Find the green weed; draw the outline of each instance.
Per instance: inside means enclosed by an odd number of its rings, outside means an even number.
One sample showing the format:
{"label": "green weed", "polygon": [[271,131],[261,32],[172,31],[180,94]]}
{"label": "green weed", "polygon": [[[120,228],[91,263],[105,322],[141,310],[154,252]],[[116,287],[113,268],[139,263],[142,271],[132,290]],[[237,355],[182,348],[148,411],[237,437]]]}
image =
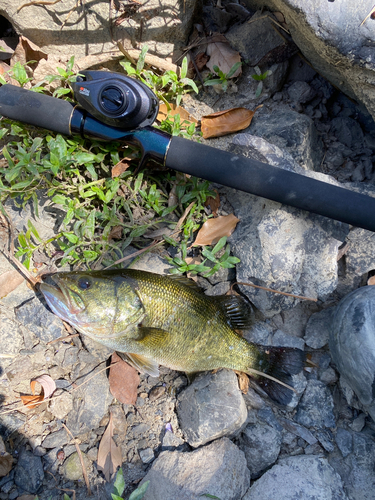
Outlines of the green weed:
{"label": "green weed", "polygon": [[217,78],[213,75],[209,75],[209,77],[204,81],[204,86],[220,85],[224,92],[227,90],[230,78],[232,78],[235,73],[241,65],[241,62],[237,62],[232,66],[226,75],[218,66],[212,66],[216,74]]}

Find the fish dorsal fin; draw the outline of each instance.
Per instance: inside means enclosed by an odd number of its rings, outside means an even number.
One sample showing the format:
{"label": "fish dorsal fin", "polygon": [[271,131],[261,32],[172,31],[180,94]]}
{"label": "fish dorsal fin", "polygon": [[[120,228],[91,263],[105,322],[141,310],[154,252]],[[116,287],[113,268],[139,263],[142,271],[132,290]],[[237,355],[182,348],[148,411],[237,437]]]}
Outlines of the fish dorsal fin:
{"label": "fish dorsal fin", "polygon": [[203,290],[195,281],[184,276],[176,275],[168,275],[168,277],[181,284],[185,286],[190,288],[190,289],[203,294]]}
{"label": "fish dorsal fin", "polygon": [[224,295],[222,296],[212,296],[212,300],[218,304],[225,315],[230,326],[234,329],[241,329],[239,330],[250,328],[253,322],[254,318],[254,312],[250,304],[246,300],[239,296],[235,295]]}
{"label": "fish dorsal fin", "polygon": [[126,353],[116,352],[121,358],[132,366],[140,372],[147,374],[153,377],[158,377],[159,373],[158,364],[151,359],[141,355],[132,353]]}

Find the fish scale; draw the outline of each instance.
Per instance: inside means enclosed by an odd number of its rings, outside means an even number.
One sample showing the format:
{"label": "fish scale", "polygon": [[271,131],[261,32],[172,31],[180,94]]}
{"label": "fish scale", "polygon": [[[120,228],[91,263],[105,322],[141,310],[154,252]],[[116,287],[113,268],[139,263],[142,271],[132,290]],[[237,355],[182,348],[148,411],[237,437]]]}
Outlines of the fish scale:
{"label": "fish scale", "polygon": [[236,328],[245,328],[251,324],[251,308],[244,299],[234,296],[205,296],[193,281],[180,277],[172,277],[136,270],[118,270],[57,273],[53,278],[57,286],[41,284],[40,288],[53,312],[74,326],[78,331],[107,346],[126,355],[128,360],[141,371],[154,376],[158,374],[157,365],[161,365],[190,374],[220,368],[227,368],[245,372],[256,377],[258,384],[273,400],[286,405],[292,397],[291,385],[292,376],[302,370],[304,358],[303,351],[291,348],[261,347],[248,342],[236,332]]}

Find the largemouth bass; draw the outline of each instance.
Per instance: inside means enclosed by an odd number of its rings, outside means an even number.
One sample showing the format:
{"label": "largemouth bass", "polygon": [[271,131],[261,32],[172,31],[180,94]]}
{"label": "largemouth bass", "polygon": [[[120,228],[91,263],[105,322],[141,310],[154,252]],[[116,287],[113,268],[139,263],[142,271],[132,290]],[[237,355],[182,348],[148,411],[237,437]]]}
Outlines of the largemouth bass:
{"label": "largemouth bass", "polygon": [[183,277],[167,276],[141,271],[124,269],[117,270],[59,273],[52,276],[56,286],[41,283],[40,288],[49,306],[55,314],[72,325],[80,332],[116,351],[125,353],[130,363],[140,371],[158,377],[158,365],[163,365],[171,369],[185,372],[189,374],[221,368],[227,368],[244,372],[255,377],[259,386],[275,401],[285,405],[292,399],[292,390],[285,385],[292,386],[292,375],[299,373],[303,368],[304,354],[302,350],[290,348],[260,347],[246,341],[235,330],[248,328],[251,320],[251,309],[247,302],[238,296],[206,296],[193,281]]}

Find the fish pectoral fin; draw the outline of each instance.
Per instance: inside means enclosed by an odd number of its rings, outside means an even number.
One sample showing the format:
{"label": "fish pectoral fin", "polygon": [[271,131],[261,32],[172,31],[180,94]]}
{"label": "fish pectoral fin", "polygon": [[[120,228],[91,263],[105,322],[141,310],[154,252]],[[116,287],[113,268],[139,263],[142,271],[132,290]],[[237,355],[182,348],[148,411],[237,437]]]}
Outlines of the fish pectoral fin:
{"label": "fish pectoral fin", "polygon": [[148,374],[153,377],[158,377],[159,373],[158,364],[153,360],[142,355],[131,353],[126,353],[116,352],[121,358],[132,366],[137,370],[142,373]]}

